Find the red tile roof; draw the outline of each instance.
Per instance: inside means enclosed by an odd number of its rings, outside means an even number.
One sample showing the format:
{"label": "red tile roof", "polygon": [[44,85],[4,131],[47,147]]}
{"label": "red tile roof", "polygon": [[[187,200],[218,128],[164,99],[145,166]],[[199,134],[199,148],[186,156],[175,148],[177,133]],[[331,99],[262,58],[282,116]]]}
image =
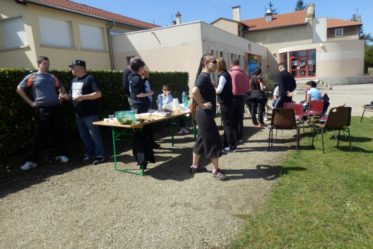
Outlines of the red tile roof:
{"label": "red tile roof", "polygon": [[145,29],[159,27],[159,26],[149,23],[110,12],[83,4],[80,4],[72,1],[66,0],[27,0],[23,2],[33,3],[42,5],[63,10],[77,13],[83,15],[91,16],[97,18],[117,22],[121,24],[129,25]]}
{"label": "red tile roof", "polygon": [[[269,29],[285,27],[306,24],[306,14],[307,10],[303,10],[295,12],[277,15],[273,15],[271,22],[266,22],[264,17],[242,21],[241,23],[248,26],[250,31],[262,30]],[[342,27],[353,26],[358,26],[363,25],[359,22],[332,18],[327,18],[327,27],[330,28]]]}
{"label": "red tile roof", "polygon": [[344,20],[332,18],[328,18],[327,23],[327,27],[330,28],[342,27],[353,26],[359,26],[363,24],[361,23],[356,21],[348,20]]}
{"label": "red tile roof", "polygon": [[285,14],[273,15],[272,17],[272,21],[270,22],[266,22],[264,17],[242,21],[243,24],[248,26],[250,31],[278,28],[290,26],[294,26],[299,25],[306,24],[305,20],[306,18],[306,14],[307,10],[300,10],[302,11],[298,11],[290,13]]}

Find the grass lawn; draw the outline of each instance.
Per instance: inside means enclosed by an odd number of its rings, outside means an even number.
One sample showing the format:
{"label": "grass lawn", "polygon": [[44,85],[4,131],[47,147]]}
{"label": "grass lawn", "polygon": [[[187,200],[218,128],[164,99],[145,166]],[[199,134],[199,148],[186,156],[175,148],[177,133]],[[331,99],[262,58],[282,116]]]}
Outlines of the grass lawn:
{"label": "grass lawn", "polygon": [[336,148],[336,141],[332,138],[333,132],[329,132],[324,136],[325,142],[325,154],[322,153],[321,144],[321,136],[316,137],[315,144],[316,149],[307,148],[311,143],[311,136],[306,136],[301,138],[301,145],[307,147],[297,151],[291,152],[288,160],[282,163],[282,174],[277,183],[273,188],[271,195],[262,211],[255,216],[246,216],[246,224],[242,233],[233,244],[231,248],[360,248],[373,248],[373,118],[364,118],[362,125],[358,117],[354,117],[351,124],[352,149],[350,153],[347,140],[343,140],[340,144],[340,149]]}

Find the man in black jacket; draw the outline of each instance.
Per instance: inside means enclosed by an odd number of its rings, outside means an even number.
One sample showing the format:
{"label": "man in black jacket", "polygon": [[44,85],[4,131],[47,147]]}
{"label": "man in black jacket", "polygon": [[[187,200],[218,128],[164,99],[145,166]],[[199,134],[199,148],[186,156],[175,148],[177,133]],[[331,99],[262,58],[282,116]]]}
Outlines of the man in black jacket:
{"label": "man in black jacket", "polygon": [[284,64],[283,63],[279,63],[278,67],[280,72],[279,71],[278,77],[279,97],[276,102],[274,106],[274,108],[279,108],[283,107],[284,103],[288,102],[292,102],[293,91],[296,89],[296,82],[292,74],[289,73],[286,69]]}

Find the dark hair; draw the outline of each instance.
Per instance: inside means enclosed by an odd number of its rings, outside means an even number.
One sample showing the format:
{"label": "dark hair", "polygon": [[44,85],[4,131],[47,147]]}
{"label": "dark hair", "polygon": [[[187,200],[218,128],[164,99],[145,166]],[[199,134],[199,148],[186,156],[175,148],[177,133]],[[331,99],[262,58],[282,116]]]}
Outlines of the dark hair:
{"label": "dark hair", "polygon": [[261,68],[257,67],[259,68],[256,68],[255,73],[256,76],[260,75],[262,71]]}
{"label": "dark hair", "polygon": [[233,59],[231,62],[231,64],[235,66],[239,66],[240,65],[240,61],[237,59]]}
{"label": "dark hair", "polygon": [[49,61],[49,58],[45,56],[39,56],[37,59],[37,65],[40,65],[44,60]]}
{"label": "dark hair", "polygon": [[196,81],[197,80],[202,71],[203,67],[204,69],[205,62],[210,60],[212,60],[210,59],[215,57],[211,54],[207,54],[203,55],[200,61],[199,66],[196,77]]}
{"label": "dark hair", "polygon": [[145,66],[145,64],[143,60],[139,58],[136,58],[132,60],[130,64],[131,68],[134,72],[138,72],[140,68]]}
{"label": "dark hair", "polygon": [[167,84],[163,84],[162,86],[162,90],[165,88],[169,90],[169,86]]}
{"label": "dark hair", "polygon": [[312,88],[316,88],[317,87],[317,83],[314,81],[309,81],[305,84],[311,86]]}

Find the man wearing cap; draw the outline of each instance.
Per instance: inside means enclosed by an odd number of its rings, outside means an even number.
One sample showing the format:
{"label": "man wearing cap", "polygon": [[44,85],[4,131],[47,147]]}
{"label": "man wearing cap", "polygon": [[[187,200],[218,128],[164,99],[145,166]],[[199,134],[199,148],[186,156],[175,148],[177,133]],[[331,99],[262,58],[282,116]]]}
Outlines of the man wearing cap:
{"label": "man wearing cap", "polygon": [[[35,110],[36,132],[31,154],[25,163],[21,166],[21,170],[28,170],[37,166],[41,150],[42,150],[46,142],[49,128],[53,130],[56,141],[56,160],[66,163],[70,159],[66,156],[67,150],[67,146],[65,125],[64,116],[62,112],[60,103],[66,95],[65,90],[58,80],[54,75],[49,73],[49,59],[44,56],[39,56],[37,60],[38,72],[27,75],[19,84],[17,88],[17,93]],[[26,93],[26,89],[31,89],[33,98],[31,100]]]}
{"label": "man wearing cap", "polygon": [[102,95],[100,86],[93,76],[87,73],[85,60],[74,60],[69,66],[71,69],[72,73],[75,77],[72,81],[71,88],[69,96],[72,100],[76,116],[76,121],[81,138],[84,144],[85,150],[83,161],[88,161],[93,160],[93,164],[103,163],[105,159],[103,144],[99,128],[91,123],[98,121],[98,114],[99,110],[98,101]]}

